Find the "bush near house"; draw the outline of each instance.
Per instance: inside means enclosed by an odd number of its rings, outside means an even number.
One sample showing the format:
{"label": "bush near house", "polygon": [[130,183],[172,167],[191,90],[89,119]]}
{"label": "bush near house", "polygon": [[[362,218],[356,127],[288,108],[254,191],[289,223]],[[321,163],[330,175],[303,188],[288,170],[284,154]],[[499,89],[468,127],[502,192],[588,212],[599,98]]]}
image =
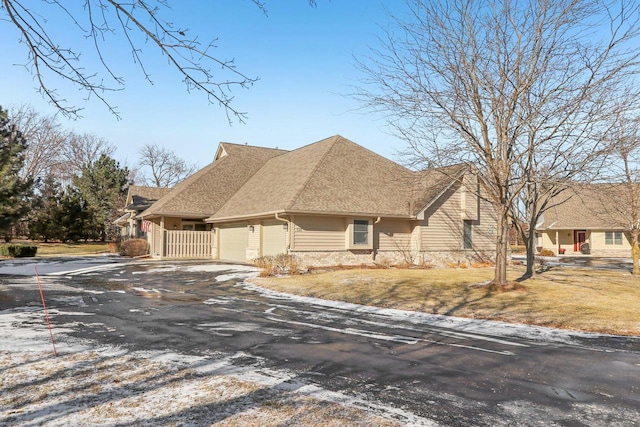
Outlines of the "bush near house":
{"label": "bush near house", "polygon": [[259,275],[263,277],[273,276],[281,274],[300,274],[301,272],[299,261],[295,256],[284,254],[280,254],[273,256],[263,256],[253,260],[254,265],[263,270]]}
{"label": "bush near house", "polygon": [[130,239],[121,243],[119,250],[120,255],[124,256],[133,257],[142,256],[148,254],[148,242],[144,239]]}
{"label": "bush near house", "polygon": [[0,246],[0,255],[6,257],[18,258],[21,257],[35,257],[37,252],[37,246],[33,245],[20,245],[11,244]]}

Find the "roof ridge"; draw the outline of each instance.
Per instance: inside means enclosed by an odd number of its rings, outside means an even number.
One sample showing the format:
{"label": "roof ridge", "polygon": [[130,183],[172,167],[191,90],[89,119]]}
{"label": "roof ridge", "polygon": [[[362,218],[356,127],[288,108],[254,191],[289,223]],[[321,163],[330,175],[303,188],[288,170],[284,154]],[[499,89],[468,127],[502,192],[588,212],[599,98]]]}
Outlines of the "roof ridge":
{"label": "roof ridge", "polygon": [[290,150],[283,149],[275,147],[267,147],[255,145],[253,145],[245,143],[237,143],[221,141],[218,145],[229,145],[241,147],[254,148],[269,150],[275,150],[280,151],[289,152]]}
{"label": "roof ridge", "polygon": [[330,140],[334,140],[329,143],[329,147],[322,156],[307,176],[303,183],[298,190],[287,204],[286,203],[285,209],[289,209],[293,206],[295,202],[300,196],[300,195],[308,186],[312,176],[313,176],[327,157],[330,151],[334,148],[336,144],[341,138],[343,139],[340,135],[336,135],[319,141],[313,144],[318,144]]}

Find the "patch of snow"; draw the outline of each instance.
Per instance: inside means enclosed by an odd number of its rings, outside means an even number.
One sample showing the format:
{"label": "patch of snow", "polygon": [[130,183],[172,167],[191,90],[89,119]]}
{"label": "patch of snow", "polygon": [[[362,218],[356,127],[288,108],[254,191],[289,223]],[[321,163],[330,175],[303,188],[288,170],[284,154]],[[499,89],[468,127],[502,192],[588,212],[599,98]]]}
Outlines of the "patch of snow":
{"label": "patch of snow", "polygon": [[376,315],[384,319],[389,319],[390,323],[384,326],[394,326],[394,319],[418,325],[458,330],[457,334],[470,334],[477,339],[495,340],[496,337],[518,338],[540,342],[557,343],[571,345],[579,345],[575,338],[592,338],[611,335],[589,333],[574,331],[569,331],[530,325],[509,323],[497,321],[472,319],[448,316],[396,309],[375,307],[339,301],[334,301],[285,293],[263,288],[252,283],[246,281],[239,284],[248,289],[262,294],[274,299],[293,301],[329,308]]}
{"label": "patch of snow", "polygon": [[[261,359],[242,352],[228,355],[219,353],[197,356],[168,352],[130,352],[117,346],[98,346],[87,340],[74,340],[65,335],[77,328],[85,328],[86,324],[71,322],[53,331],[57,338],[58,358],[52,355],[48,332],[41,310],[31,307],[0,311],[0,390],[0,426],[137,425],[199,425],[220,422],[225,425],[253,425],[264,424],[281,425],[314,423],[325,424],[339,419],[348,424],[389,426],[412,425],[431,426],[433,422],[402,410],[324,390],[314,385],[297,380],[295,375],[285,370],[265,369]],[[209,411],[212,405],[218,409],[214,412]],[[207,327],[220,324],[202,324]]]}

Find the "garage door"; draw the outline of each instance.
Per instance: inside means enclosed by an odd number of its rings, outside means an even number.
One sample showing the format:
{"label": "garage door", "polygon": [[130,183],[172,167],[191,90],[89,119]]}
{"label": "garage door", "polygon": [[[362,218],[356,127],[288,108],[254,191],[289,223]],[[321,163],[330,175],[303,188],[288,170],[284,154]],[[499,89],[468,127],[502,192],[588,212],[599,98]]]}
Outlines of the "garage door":
{"label": "garage door", "polygon": [[220,228],[219,251],[219,258],[223,260],[228,260],[246,262],[246,251],[248,244],[248,230],[246,224],[237,224],[233,225],[227,226]]}
{"label": "garage door", "polygon": [[262,246],[261,251],[263,256],[285,253],[286,249],[286,234],[287,232],[284,228],[285,223],[280,221],[265,222],[262,224]]}

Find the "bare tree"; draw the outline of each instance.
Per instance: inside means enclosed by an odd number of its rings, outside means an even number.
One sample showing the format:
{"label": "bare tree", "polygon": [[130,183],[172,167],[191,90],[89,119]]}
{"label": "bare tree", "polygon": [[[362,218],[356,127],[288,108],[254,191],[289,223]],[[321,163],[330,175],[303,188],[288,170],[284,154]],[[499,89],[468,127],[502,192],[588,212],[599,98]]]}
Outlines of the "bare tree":
{"label": "bare tree", "polygon": [[[412,160],[428,164],[449,164],[461,161],[474,163],[482,176],[482,189],[497,209],[498,221],[494,283],[505,286],[508,261],[508,232],[516,197],[532,183],[538,183],[539,172],[547,168],[550,153],[590,141],[587,137],[590,128],[606,114],[607,100],[636,65],[638,56],[638,3],[633,1],[567,0],[535,0],[526,2],[458,0],[411,0],[409,18],[394,17],[398,29],[387,31],[380,48],[373,50],[371,57],[358,62],[367,77],[355,96],[363,101],[365,107],[385,113],[389,122],[399,136],[405,139]],[[564,165],[574,168],[568,153]]]}
{"label": "bare tree", "polygon": [[190,164],[180,158],[172,151],[154,144],[145,144],[140,151],[140,167],[144,167],[148,168],[148,173],[142,173],[140,179],[143,184],[158,187],[172,187],[180,181],[190,175],[194,173],[197,169],[196,165]]}
{"label": "bare tree", "polygon": [[25,154],[24,163],[20,173],[22,178],[44,179],[58,169],[62,161],[61,154],[70,134],[62,129],[55,116],[41,114],[28,105],[21,105],[10,110],[10,120],[21,132],[28,144]]}
{"label": "bare tree", "polygon": [[606,211],[621,224],[625,225],[631,238],[631,252],[633,263],[632,273],[640,276],[640,110],[638,110],[638,98],[636,97],[632,100],[626,98],[619,104],[620,108],[612,119],[612,125],[605,136],[610,148],[608,167],[609,176],[618,183],[609,191],[600,193],[601,201]]}
{"label": "bare tree", "polygon": [[62,160],[58,174],[63,182],[68,184],[74,176],[80,176],[84,168],[90,167],[103,155],[111,157],[117,148],[105,139],[92,134],[85,133],[81,134],[70,133],[67,143],[64,146],[61,154]]}
{"label": "bare tree", "polygon": [[[237,70],[233,59],[221,59],[213,54],[216,40],[202,43],[196,35],[191,35],[186,27],[174,26],[167,17],[170,13],[170,0],[135,1],[87,0],[77,3],[58,0],[31,2],[20,0],[1,0],[0,5],[0,14],[18,29],[20,40],[25,46],[28,56],[26,65],[33,75],[43,96],[67,116],[77,116],[80,108],[68,104],[63,95],[56,90],[60,82],[70,82],[85,92],[87,97],[95,97],[105,104],[110,111],[117,115],[117,111],[108,100],[105,93],[123,89],[125,79],[118,74],[115,66],[121,58],[109,58],[109,49],[115,40],[124,40],[128,45],[133,62],[138,65],[146,80],[152,82],[151,73],[146,67],[142,52],[144,46],[153,46],[182,77],[188,91],[199,91],[204,93],[212,103],[216,103],[223,107],[230,121],[234,118],[242,122],[246,115],[232,106],[231,90],[236,87],[247,88],[257,81]],[[88,40],[92,50],[97,56],[97,70],[85,58],[86,54],[80,47],[83,40]],[[66,45],[60,43],[61,32],[76,34],[70,38],[77,40],[78,44]],[[259,0],[252,0],[265,12],[264,6]],[[46,19],[54,16],[59,19]]]}

